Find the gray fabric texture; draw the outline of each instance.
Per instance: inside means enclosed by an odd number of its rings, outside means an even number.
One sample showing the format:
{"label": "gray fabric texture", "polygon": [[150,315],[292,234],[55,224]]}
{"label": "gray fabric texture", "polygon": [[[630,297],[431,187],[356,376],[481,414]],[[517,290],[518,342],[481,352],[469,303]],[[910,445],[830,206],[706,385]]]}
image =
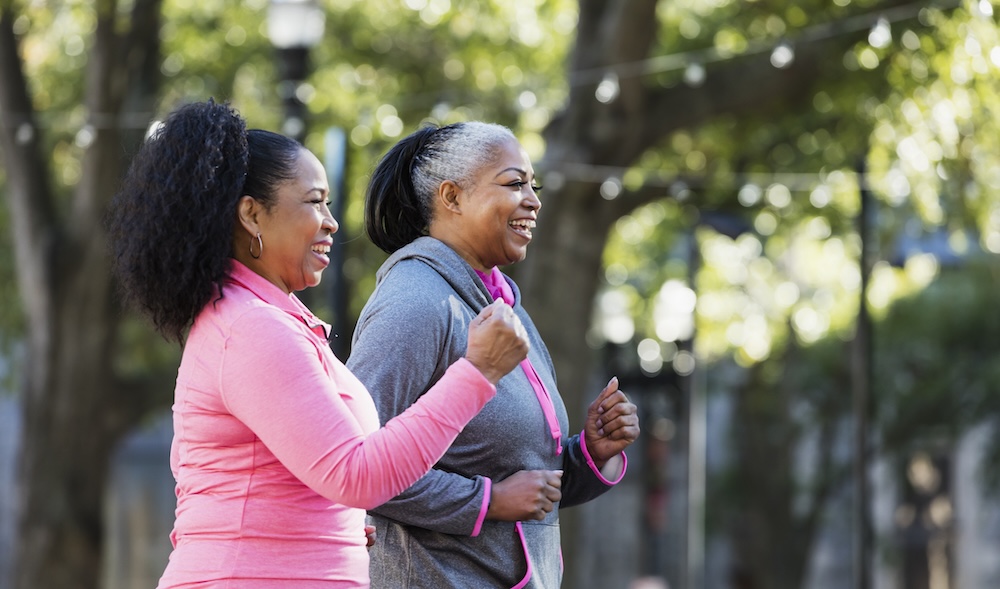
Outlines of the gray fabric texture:
{"label": "gray fabric texture", "polygon": [[[557,390],[551,358],[535,327],[521,305],[518,287],[507,277],[516,297],[514,308],[530,337],[529,359],[551,395],[563,435],[561,456],[556,454],[556,446],[530,382],[520,366],[500,380],[496,397],[469,423],[434,469],[392,501],[369,513],[377,529],[376,545],[370,550],[372,589],[438,589],[450,587],[512,588],[524,578],[529,566],[514,522],[485,521],[479,534],[472,537],[488,486],[484,477],[497,482],[520,470],[563,469],[561,508],[591,500],[610,489],[589,467],[580,448],[579,435],[569,436],[568,415]],[[463,259],[443,242],[424,236],[391,255],[378,271],[376,287],[360,316],[347,366],[371,392],[383,424],[416,401],[466,349],[469,323],[492,299],[482,281]],[[542,521],[522,522],[532,573],[528,589],[556,589],[562,581],[558,508]]]}

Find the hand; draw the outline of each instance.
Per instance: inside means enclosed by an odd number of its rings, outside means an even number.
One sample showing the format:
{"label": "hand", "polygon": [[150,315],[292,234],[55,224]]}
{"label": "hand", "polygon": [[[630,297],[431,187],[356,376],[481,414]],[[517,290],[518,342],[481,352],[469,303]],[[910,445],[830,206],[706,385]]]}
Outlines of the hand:
{"label": "hand", "polygon": [[490,505],[486,519],[506,521],[541,520],[554,509],[555,505],[561,498],[561,482],[562,470],[521,470],[505,479],[492,485]]}
{"label": "hand", "polygon": [[376,527],[372,525],[365,525],[364,529],[366,537],[366,545],[369,549],[374,546],[376,538]]}
{"label": "hand", "polygon": [[511,307],[499,299],[483,309],[470,324],[466,357],[494,385],[522,361],[527,355],[529,344],[526,331]]}
{"label": "hand", "polygon": [[618,379],[614,376],[588,408],[584,431],[587,448],[597,467],[602,468],[607,461],[620,453],[638,437],[639,429],[636,406],[628,401],[624,393],[618,389]]}

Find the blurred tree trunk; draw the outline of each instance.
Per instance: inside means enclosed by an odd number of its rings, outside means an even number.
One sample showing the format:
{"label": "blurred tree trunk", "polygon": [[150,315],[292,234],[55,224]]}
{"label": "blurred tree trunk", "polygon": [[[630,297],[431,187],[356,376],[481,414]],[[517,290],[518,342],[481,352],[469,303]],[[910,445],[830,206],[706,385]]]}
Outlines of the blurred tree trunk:
{"label": "blurred tree trunk", "polygon": [[[846,389],[850,378],[846,370],[826,375],[822,384],[804,383],[792,373],[805,361],[797,344],[791,343],[782,357],[772,365],[758,364],[748,372],[748,379],[735,395],[732,436],[734,440],[733,479],[738,490],[730,495],[723,509],[732,511],[729,533],[736,557],[730,576],[750,587],[777,589],[800,589],[803,585],[829,496],[847,483],[850,471],[835,460],[838,426],[848,404],[838,392]],[[808,427],[791,416],[794,402],[803,398],[803,387],[812,386],[818,423]],[[796,471],[796,455],[805,449],[810,451],[808,462],[813,469],[809,483],[798,482],[803,473]]]}
{"label": "blurred tree trunk", "polygon": [[[538,227],[527,260],[514,268],[525,302],[554,359],[561,392],[569,409],[574,429],[580,430],[585,408],[600,390],[585,390],[596,356],[584,342],[602,270],[602,256],[610,227],[622,216],[640,206],[669,196],[663,187],[626,191],[610,201],[601,197],[600,186],[606,177],[582,177],[604,169],[610,177],[636,164],[643,153],[662,144],[675,131],[695,128],[724,118],[784,116],[810,112],[818,83],[834,86],[848,73],[842,66],[843,51],[867,32],[835,31],[796,43],[794,63],[782,70],[771,65],[769,52],[753,53],[708,65],[703,84],[662,86],[644,74],[642,62],[654,57],[658,35],[657,0],[581,0],[576,38],[569,61],[569,100],[545,130],[546,152],[537,169],[547,185]],[[582,536],[572,510],[565,511],[562,518],[566,564],[564,587],[579,588],[589,586],[575,573],[576,539]],[[627,64],[616,69],[618,96],[605,104],[596,99],[595,92],[612,64]],[[563,184],[552,180],[558,176],[567,179]]]}
{"label": "blurred tree trunk", "polygon": [[96,2],[97,22],[90,50],[84,98],[92,140],[81,162],[82,176],[65,207],[49,179],[53,175],[31,100],[13,24],[16,15],[9,2],[0,11],[0,135],[7,178],[7,199],[11,208],[18,285],[27,322],[26,361],[21,393],[24,420],[19,473],[18,536],[14,585],[18,589],[98,587],[103,545],[102,504],[108,464],[116,441],[147,411],[148,396],[133,393],[116,381],[112,361],[119,322],[101,218],[128,161],[124,158],[142,138],[144,130],[137,120],[149,121],[158,84],[160,0],[136,0],[128,26],[124,27],[113,0]]}

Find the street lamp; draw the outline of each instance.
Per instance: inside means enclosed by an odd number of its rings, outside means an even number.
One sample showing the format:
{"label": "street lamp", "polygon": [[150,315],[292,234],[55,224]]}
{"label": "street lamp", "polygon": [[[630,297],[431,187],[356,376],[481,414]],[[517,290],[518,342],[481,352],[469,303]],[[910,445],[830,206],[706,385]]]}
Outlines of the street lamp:
{"label": "street lamp", "polygon": [[305,139],[307,109],[303,99],[307,88],[304,83],[309,69],[309,51],[322,40],[325,22],[325,13],[315,0],[270,0],[267,16],[267,30],[268,36],[277,53],[279,82],[278,92],[283,102],[285,114],[282,129],[284,134],[301,142]]}

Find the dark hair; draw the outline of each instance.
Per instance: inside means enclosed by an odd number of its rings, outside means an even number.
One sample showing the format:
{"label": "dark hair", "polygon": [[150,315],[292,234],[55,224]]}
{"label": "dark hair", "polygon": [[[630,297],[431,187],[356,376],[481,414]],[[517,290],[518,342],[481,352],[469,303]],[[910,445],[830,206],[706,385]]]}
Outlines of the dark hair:
{"label": "dark hair", "polygon": [[468,185],[478,171],[497,156],[504,141],[516,139],[508,128],[495,124],[480,122],[455,123],[441,128],[431,126],[423,127],[400,141],[385,154],[374,170],[366,191],[365,212],[365,230],[372,242],[387,253],[391,253],[426,234],[432,213],[431,204],[435,192],[443,181],[451,180],[463,186]]}
{"label": "dark hair", "polygon": [[292,139],[264,130],[247,130],[245,120],[230,106],[209,101],[184,105],[169,115],[135,155],[110,208],[107,223],[113,268],[125,299],[143,311],[167,340],[183,341],[184,333],[213,295],[221,296],[221,285],[229,269],[239,199],[247,193],[267,207],[273,206],[277,185],[293,177],[301,144]]}

